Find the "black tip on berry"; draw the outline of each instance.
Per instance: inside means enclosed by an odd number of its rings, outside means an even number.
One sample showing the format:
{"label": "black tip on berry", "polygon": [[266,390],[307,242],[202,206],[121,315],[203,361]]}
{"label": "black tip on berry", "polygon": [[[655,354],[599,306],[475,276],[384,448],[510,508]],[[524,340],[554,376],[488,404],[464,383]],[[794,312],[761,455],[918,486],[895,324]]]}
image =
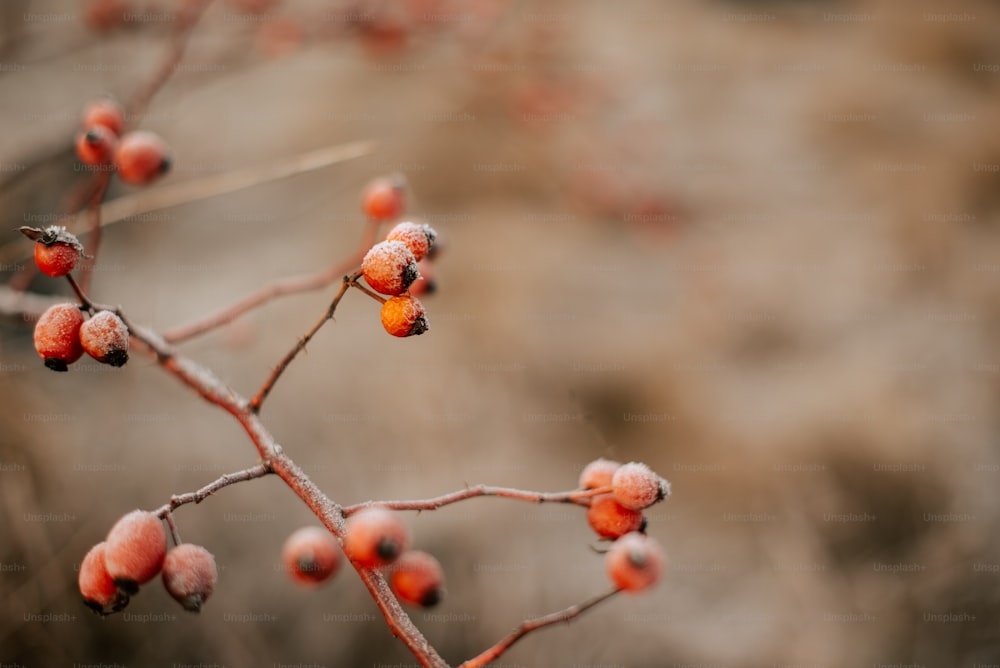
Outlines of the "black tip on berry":
{"label": "black tip on berry", "polygon": [[418,267],[413,261],[404,268],[402,276],[404,291],[408,289],[420,276]]}
{"label": "black tip on berry", "polygon": [[100,139],[100,134],[96,130],[90,129],[85,135],[85,141],[91,145],[95,145],[99,143]]}
{"label": "black tip on berry", "polygon": [[138,582],[132,579],[115,579],[114,583],[120,591],[129,596],[137,594],[139,590]]}
{"label": "black tip on berry", "polygon": [[183,608],[188,611],[194,613],[200,613],[204,600],[203,596],[199,594],[194,594],[183,598],[180,602]]}
{"label": "black tip on berry", "polygon": [[410,331],[410,335],[420,335],[426,332],[429,328],[429,324],[424,316],[420,316],[414,321]]}
{"label": "black tip on berry", "polygon": [[107,354],[102,361],[107,364],[113,367],[121,367],[125,365],[129,359],[127,351],[118,349],[116,349]]}
{"label": "black tip on berry", "polygon": [[421,598],[420,603],[421,607],[432,607],[438,604],[443,597],[443,593],[440,589],[436,587],[429,591]]}
{"label": "black tip on berry", "polygon": [[48,368],[54,371],[59,372],[68,372],[68,366],[66,362],[60,359],[52,358],[46,358],[44,361],[44,365]]}
{"label": "black tip on berry", "polygon": [[639,534],[640,533],[645,534],[647,527],[647,518],[644,516],[642,519],[640,526],[638,529]]}
{"label": "black tip on berry", "polygon": [[171,157],[164,157],[161,161],[159,168],[160,173],[164,174],[170,171],[172,167],[173,162]]}
{"label": "black tip on berry", "polygon": [[383,538],[378,543],[376,547],[376,553],[382,560],[389,561],[395,560],[401,552],[399,544],[393,539],[389,538]]}

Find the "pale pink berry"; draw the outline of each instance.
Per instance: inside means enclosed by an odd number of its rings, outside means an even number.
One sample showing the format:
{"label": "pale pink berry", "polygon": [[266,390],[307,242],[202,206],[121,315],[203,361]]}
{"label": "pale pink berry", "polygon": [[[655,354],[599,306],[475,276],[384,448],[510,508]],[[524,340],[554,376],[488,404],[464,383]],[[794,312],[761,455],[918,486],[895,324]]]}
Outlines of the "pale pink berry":
{"label": "pale pink berry", "polygon": [[645,463],[631,462],[623,465],[615,471],[611,483],[615,497],[621,505],[634,510],[642,510],[665,498],[670,492],[669,483],[654,472]]}

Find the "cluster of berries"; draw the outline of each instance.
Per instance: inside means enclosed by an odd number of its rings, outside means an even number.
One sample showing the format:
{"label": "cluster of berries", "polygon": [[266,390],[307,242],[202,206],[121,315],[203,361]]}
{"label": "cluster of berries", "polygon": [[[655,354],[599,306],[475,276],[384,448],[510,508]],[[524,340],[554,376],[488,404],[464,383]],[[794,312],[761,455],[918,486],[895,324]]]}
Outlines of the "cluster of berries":
{"label": "cluster of berries", "polygon": [[197,613],[214,590],[219,578],[214,556],[203,547],[185,542],[168,551],[166,536],[162,523],[155,514],[137,509],[125,515],[114,524],[104,541],[92,547],[85,556],[79,569],[78,584],[85,603],[99,614],[105,615],[122,610],[139,588],[160,574],[165,587],[169,594],[187,610]]}
{"label": "cluster of berries", "polygon": [[605,558],[606,569],[609,577],[618,588],[634,592],[644,590],[657,582],[664,568],[665,558],[662,550],[656,542],[644,534],[646,523],[642,511],[670,495],[670,484],[643,463],[631,462],[623,465],[618,462],[601,458],[589,463],[580,474],[580,488],[586,490],[608,489],[592,498],[587,513],[587,520],[592,529],[603,539],[614,541]]}
{"label": "cluster of berries", "polygon": [[[351,516],[347,522],[347,529],[343,543],[343,550],[351,560],[365,568],[386,570],[391,588],[399,599],[408,604],[425,607],[436,605],[443,596],[443,570],[437,559],[427,552],[410,549],[410,535],[406,527],[395,513],[382,508],[372,507]],[[287,538],[282,550],[282,563],[294,582],[309,587],[315,587],[329,580],[338,572],[341,562],[341,550],[335,538],[325,529],[317,527],[306,527],[296,531]]]}
{"label": "cluster of berries", "polygon": [[139,130],[125,133],[125,111],[116,101],[107,98],[93,101],[85,108],[82,121],[82,131],[77,135],[75,143],[77,157],[84,164],[101,169],[114,169],[122,180],[133,185],[147,185],[171,169],[171,161],[169,146],[160,136],[152,132]]}
{"label": "cluster of berries", "polygon": [[[389,296],[383,303],[381,318],[383,326],[388,333],[398,337],[404,337],[422,334],[428,329],[424,308],[416,295],[431,291],[433,286],[425,274],[429,274],[429,261],[433,258],[436,247],[436,231],[427,224],[407,221],[394,225],[384,240],[374,245],[363,258],[361,270],[367,284],[378,293]],[[362,209],[373,222],[381,222],[395,219],[403,213],[405,205],[406,180],[400,175],[390,175],[375,180],[366,187],[362,197]]]}

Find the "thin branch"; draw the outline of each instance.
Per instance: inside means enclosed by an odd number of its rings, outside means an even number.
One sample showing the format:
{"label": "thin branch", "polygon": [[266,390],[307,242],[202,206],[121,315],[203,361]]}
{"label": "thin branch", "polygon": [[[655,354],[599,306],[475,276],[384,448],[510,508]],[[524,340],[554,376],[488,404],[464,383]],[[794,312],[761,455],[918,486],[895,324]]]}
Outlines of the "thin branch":
{"label": "thin branch", "polygon": [[477,485],[436,497],[419,500],[373,501],[343,507],[344,516],[349,516],[369,507],[377,507],[395,510],[412,510],[416,511],[435,510],[444,506],[477,497],[504,497],[534,503],[570,503],[580,505],[588,505],[591,497],[610,492],[612,488],[608,487],[547,493],[501,487],[482,485]]}
{"label": "thin branch", "polygon": [[266,463],[261,463],[240,471],[225,474],[196,491],[183,494],[171,496],[169,502],[153,512],[171,523],[170,517],[173,511],[184,505],[192,503],[198,504],[221,489],[230,485],[262,477],[273,472]]}
{"label": "thin branch", "polygon": [[111,176],[111,172],[103,171],[97,176],[98,182],[97,189],[87,205],[87,209],[89,213],[89,223],[87,232],[89,255],[84,255],[84,260],[80,268],[80,283],[83,291],[89,291],[93,275],[93,269],[98,255],[101,236],[101,203],[107,191]]}
{"label": "thin branch", "polygon": [[564,622],[568,622],[590,609],[610,598],[622,590],[615,589],[580,604],[575,605],[558,612],[553,613],[523,622],[509,634],[481,654],[459,665],[458,668],[480,668],[499,658],[517,641],[530,633],[552,625]]}

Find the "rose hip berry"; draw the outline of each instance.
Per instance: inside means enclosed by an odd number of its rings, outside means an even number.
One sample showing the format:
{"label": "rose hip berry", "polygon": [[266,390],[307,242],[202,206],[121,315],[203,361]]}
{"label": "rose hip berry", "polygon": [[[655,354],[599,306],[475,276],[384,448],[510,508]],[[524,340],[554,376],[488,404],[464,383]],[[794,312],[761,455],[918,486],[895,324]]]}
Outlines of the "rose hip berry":
{"label": "rose hip berry", "polygon": [[341,550],[336,540],[330,532],[320,527],[311,526],[298,529],[287,538],[282,548],[282,562],[290,577],[298,584],[309,587],[315,587],[332,578],[338,572],[341,561]]}
{"label": "rose hip berry", "polygon": [[394,226],[387,235],[386,240],[403,242],[411,251],[416,261],[424,259],[433,247],[437,234],[435,230],[428,225],[405,221]]}
{"label": "rose hip berry", "polygon": [[649,588],[658,581],[665,567],[665,557],[657,542],[641,533],[629,533],[617,539],[612,545],[605,556],[605,566],[609,577],[616,587],[629,592],[638,592]]}
{"label": "rose hip berry", "polygon": [[130,594],[136,593],[139,586],[153,579],[161,570],[166,554],[166,535],[161,521],[155,514],[140,510],[135,510],[121,517],[110,530],[106,540],[105,562],[109,574],[119,588]]}
{"label": "rose hip berry", "polygon": [[592,529],[603,538],[617,538],[629,532],[642,531],[645,526],[645,521],[641,512],[624,507],[610,494],[602,494],[593,498],[587,512],[587,520]]}
{"label": "rose hip berry", "polygon": [[581,473],[579,483],[580,489],[594,489],[611,486],[612,477],[621,465],[619,462],[603,458],[599,458],[586,465]]}
{"label": "rose hip berry", "polygon": [[128,329],[119,316],[112,312],[105,310],[97,313],[83,324],[80,329],[80,341],[84,350],[92,357],[98,361],[114,367],[122,367],[128,360],[129,338]]}
{"label": "rose hip berry", "polygon": [[374,179],[365,188],[362,195],[362,210],[370,219],[378,221],[390,220],[402,214],[405,204],[406,179],[400,174],[393,174]]}
{"label": "rose hip berry", "polygon": [[433,555],[423,551],[413,550],[405,552],[391,567],[390,585],[399,599],[405,603],[425,607],[431,607],[437,604],[443,596],[443,586],[444,574],[441,565]]}
{"label": "rose hip berry", "polygon": [[125,182],[136,185],[147,185],[169,171],[171,164],[170,150],[166,142],[157,134],[147,131],[135,131],[125,134],[121,139],[115,157],[115,163],[120,178]]}
{"label": "rose hip berry", "polygon": [[82,163],[93,166],[110,164],[114,158],[118,143],[117,136],[105,126],[97,125],[77,135],[75,146],[77,156]]}
{"label": "rose hip berry", "polygon": [[183,543],[170,550],[166,555],[162,567],[162,581],[169,594],[187,610],[193,612],[200,612],[202,606],[213,592],[218,580],[218,572],[214,556],[204,547],[187,543]]}
{"label": "rose hip berry", "polygon": [[383,326],[388,333],[398,337],[405,337],[422,334],[430,328],[426,319],[424,309],[420,301],[409,295],[390,297],[382,306],[381,313],[381,319]]}
{"label": "rose hip berry", "polygon": [[68,365],[78,360],[84,352],[80,340],[79,332],[84,321],[83,316],[78,307],[70,303],[62,303],[51,306],[44,312],[35,325],[34,334],[34,343],[36,350],[47,368],[57,371],[68,371]]}
{"label": "rose hip berry", "polygon": [[105,555],[106,543],[101,542],[91,548],[84,557],[81,563],[78,578],[78,585],[85,604],[99,614],[106,615],[123,609],[129,601],[129,597],[118,589],[113,580],[107,571],[105,563]]}
{"label": "rose hip berry", "polygon": [[51,277],[61,277],[73,270],[83,254],[83,247],[75,235],[67,231],[65,227],[59,226],[50,226],[45,228],[22,227],[18,228],[24,235],[35,242],[34,253],[34,258],[39,270]]}
{"label": "rose hip berry", "polygon": [[90,102],[84,109],[82,120],[82,127],[87,131],[99,126],[105,128],[117,137],[122,134],[125,124],[125,111],[117,102],[109,98],[102,98]]}
{"label": "rose hip berry", "polygon": [[621,505],[634,510],[642,510],[665,498],[670,492],[669,482],[661,478],[645,464],[637,462],[629,462],[618,469],[614,474],[611,482],[614,496]]}
{"label": "rose hip berry", "polygon": [[415,280],[420,276],[413,253],[402,241],[383,241],[374,245],[363,258],[362,265],[362,272],[366,281],[374,291],[387,295],[402,295]]}
{"label": "rose hip berry", "polygon": [[348,518],[346,534],[344,540],[344,552],[352,560],[365,567],[374,568],[385,566],[393,562],[408,548],[410,541],[409,531],[396,514],[386,509],[374,507],[363,510]]}

